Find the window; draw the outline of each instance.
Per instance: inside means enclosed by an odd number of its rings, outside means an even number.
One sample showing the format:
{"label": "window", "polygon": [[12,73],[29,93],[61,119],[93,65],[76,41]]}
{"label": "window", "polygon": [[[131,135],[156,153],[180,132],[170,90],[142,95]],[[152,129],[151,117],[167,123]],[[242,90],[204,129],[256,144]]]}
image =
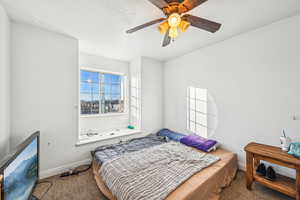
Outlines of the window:
{"label": "window", "polygon": [[197,88],[193,87],[189,87],[187,93],[187,129],[194,133],[206,138],[208,137],[208,114],[207,110],[208,100],[207,90],[205,89]]}
{"label": "window", "polygon": [[98,72],[96,71],[80,70],[80,93],[81,115],[95,115],[113,113],[122,113],[125,111],[124,98],[124,76],[115,74]]}
{"label": "window", "polygon": [[135,128],[140,129],[141,125],[141,117],[140,92],[139,80],[137,77],[133,76],[132,78],[131,76],[130,95],[131,93],[130,100],[130,122]]}

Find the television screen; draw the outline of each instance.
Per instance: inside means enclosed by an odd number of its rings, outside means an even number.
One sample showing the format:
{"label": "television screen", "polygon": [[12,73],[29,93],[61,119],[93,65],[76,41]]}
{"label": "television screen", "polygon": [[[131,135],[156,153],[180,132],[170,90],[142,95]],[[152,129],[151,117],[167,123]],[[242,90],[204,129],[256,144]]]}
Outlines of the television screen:
{"label": "television screen", "polygon": [[29,199],[37,181],[38,181],[38,137],[35,137],[15,158],[3,171],[4,178],[3,185],[3,192],[4,200],[27,200]]}

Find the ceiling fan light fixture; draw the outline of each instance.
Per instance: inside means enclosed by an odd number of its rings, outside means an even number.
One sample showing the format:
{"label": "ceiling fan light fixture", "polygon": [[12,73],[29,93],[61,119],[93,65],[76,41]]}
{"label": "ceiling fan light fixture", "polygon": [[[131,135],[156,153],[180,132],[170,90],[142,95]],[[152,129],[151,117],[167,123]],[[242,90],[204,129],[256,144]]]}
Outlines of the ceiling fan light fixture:
{"label": "ceiling fan light fixture", "polygon": [[167,21],[166,21],[162,23],[161,23],[158,28],[158,30],[161,32],[159,33],[165,34],[168,30],[169,29],[169,25]]}
{"label": "ceiling fan light fixture", "polygon": [[155,24],[159,24],[157,28],[164,35],[164,39],[162,45],[164,47],[170,44],[179,34],[179,32],[185,32],[190,26],[210,32],[214,33],[220,29],[221,24],[210,20],[189,14],[186,13],[207,1],[208,0],[147,0],[162,11],[165,16],[161,18],[148,22],[130,29],[125,32],[130,34]]}
{"label": "ceiling fan light fixture", "polygon": [[181,21],[178,27],[179,27],[179,29],[183,32],[184,32],[189,28],[190,24],[189,22],[185,20],[181,20]]}
{"label": "ceiling fan light fixture", "polygon": [[175,13],[171,14],[168,18],[168,23],[170,27],[175,27],[179,26],[180,22],[181,22],[181,18],[179,14],[178,13]]}
{"label": "ceiling fan light fixture", "polygon": [[178,32],[177,27],[171,27],[169,31],[169,37],[173,39],[177,37],[178,36]]}

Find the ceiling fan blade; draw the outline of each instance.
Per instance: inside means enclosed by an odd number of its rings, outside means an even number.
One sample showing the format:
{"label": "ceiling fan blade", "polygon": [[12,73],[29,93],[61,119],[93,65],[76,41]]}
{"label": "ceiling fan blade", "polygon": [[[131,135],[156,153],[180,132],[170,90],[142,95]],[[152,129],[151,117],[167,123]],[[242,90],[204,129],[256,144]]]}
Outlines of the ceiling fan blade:
{"label": "ceiling fan blade", "polygon": [[183,11],[184,9],[184,12],[187,12],[200,5],[207,1],[208,0],[183,0],[183,2],[178,6],[182,8]]}
{"label": "ceiling fan blade", "polygon": [[169,37],[169,33],[170,29],[169,28],[164,37],[164,39],[162,45],[162,47],[164,47],[170,44],[171,40],[171,37]]}
{"label": "ceiling fan blade", "polygon": [[161,19],[157,19],[144,24],[138,26],[133,28],[126,31],[126,33],[131,33],[135,32],[139,30],[147,27],[161,22],[165,20],[165,18],[159,18]]}
{"label": "ceiling fan blade", "polygon": [[161,9],[165,7],[168,7],[168,3],[164,0],[147,0],[157,7]]}
{"label": "ceiling fan blade", "polygon": [[220,29],[221,25],[220,23],[214,22],[206,19],[191,15],[187,14],[182,17],[182,18],[190,22],[191,26],[192,26],[214,33]]}

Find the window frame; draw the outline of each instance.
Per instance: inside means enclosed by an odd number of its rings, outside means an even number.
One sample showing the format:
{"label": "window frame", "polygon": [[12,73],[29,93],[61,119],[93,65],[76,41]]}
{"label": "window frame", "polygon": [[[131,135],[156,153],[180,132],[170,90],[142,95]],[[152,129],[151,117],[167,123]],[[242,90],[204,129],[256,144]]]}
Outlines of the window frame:
{"label": "window frame", "polygon": [[[120,72],[115,72],[106,70],[102,70],[101,67],[97,66],[90,66],[84,65],[79,68],[78,83],[78,113],[80,118],[90,118],[105,117],[118,116],[127,115],[129,114],[128,109],[128,83],[127,74]],[[89,71],[91,72],[104,73],[109,74],[122,76],[123,80],[122,83],[123,81],[124,99],[124,112],[114,113],[101,113],[100,108],[100,103],[99,106],[99,114],[81,114],[81,92],[80,88],[81,82],[81,70]]]}
{"label": "window frame", "polygon": [[[128,108],[130,111],[130,124],[135,126],[137,129],[141,129],[141,87],[140,78],[138,77],[131,77],[129,91],[130,89],[130,99],[129,108]],[[134,82],[135,80],[135,84]],[[134,94],[135,92],[135,96]]]}

